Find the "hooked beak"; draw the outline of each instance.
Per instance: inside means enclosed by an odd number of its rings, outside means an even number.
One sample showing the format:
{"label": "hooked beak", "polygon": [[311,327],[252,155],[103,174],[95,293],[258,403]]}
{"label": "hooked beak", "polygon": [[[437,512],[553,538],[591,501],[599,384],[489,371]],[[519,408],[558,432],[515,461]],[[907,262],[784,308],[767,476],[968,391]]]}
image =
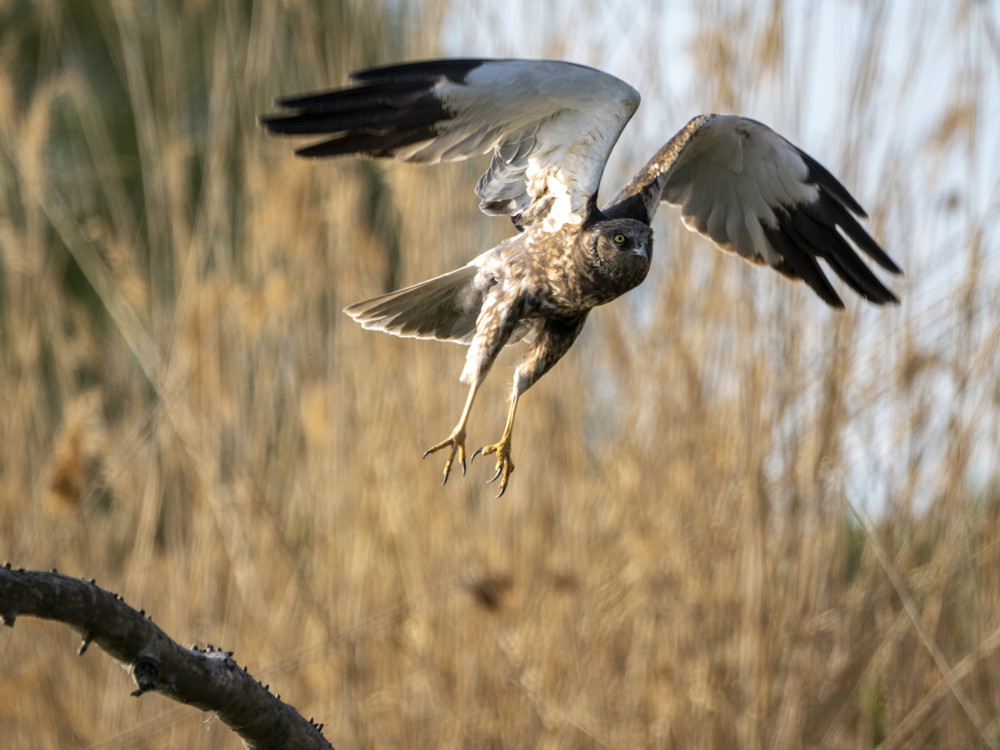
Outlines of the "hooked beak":
{"label": "hooked beak", "polygon": [[634,253],[643,257],[648,261],[651,261],[652,249],[652,239],[648,239],[633,250]]}

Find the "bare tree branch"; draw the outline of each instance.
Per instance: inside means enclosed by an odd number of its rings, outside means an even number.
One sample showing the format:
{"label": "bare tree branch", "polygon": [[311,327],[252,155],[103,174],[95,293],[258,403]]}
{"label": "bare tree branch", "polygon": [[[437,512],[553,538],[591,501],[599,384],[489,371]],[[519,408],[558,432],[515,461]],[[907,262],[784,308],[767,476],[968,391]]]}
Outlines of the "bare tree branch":
{"label": "bare tree branch", "polygon": [[220,720],[236,732],[248,748],[314,748],[333,749],[321,733],[322,725],[304,719],[294,708],[283,702],[236,664],[230,652],[219,651],[210,645],[205,650],[184,648],[172,640],[142,611],[136,611],[116,594],[100,588],[94,583],[52,572],[14,570],[9,563],[0,568],[0,621],[11,628],[19,614],[63,622],[81,633],[83,640],[78,653],[83,654],[90,643],[95,643],[119,662],[131,675],[137,687],[132,696],[154,690],[174,700],[216,713]]}

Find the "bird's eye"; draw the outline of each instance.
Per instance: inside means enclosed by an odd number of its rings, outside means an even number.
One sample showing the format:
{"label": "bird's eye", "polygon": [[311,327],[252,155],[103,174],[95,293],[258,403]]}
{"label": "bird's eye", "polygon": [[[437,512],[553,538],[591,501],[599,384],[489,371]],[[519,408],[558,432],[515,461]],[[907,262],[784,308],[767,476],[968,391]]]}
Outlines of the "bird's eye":
{"label": "bird's eye", "polygon": [[626,239],[625,235],[621,233],[618,233],[613,236],[613,240],[615,244],[621,245],[625,243]]}

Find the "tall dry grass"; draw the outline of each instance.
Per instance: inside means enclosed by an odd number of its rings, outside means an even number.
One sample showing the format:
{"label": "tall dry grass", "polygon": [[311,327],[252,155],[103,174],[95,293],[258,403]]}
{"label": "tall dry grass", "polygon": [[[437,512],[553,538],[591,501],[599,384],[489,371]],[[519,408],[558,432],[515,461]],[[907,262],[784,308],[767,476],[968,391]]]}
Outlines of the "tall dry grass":
{"label": "tall dry grass", "polygon": [[[996,136],[998,46],[994,11],[978,3],[927,13],[902,4],[839,5],[852,24],[824,47],[826,15],[781,2],[721,3],[632,9],[641,29],[594,2],[572,23],[551,19],[513,31],[500,11],[435,3],[146,2],[0,4],[0,50],[18,64],[0,67],[0,552],[16,564],[92,577],[149,612],[178,641],[221,644],[307,716],[317,717],[337,747],[984,747],[1000,737],[1000,498],[996,469],[999,386]],[[873,214],[872,229],[907,270],[898,310],[870,310],[855,300],[838,316],[801,289],[717,254],[667,216],[657,221],[656,267],[644,288],[593,315],[580,344],[525,397],[514,441],[516,472],[504,499],[493,502],[481,463],[439,488],[440,461],[419,455],[452,427],[465,393],[457,381],[464,350],[364,333],[339,312],[346,303],[450,269],[511,230],[477,215],[471,187],[481,163],[420,169],[358,162],[299,162],[254,124],[273,96],[339,84],[349,69],[443,52],[568,56],[607,68],[640,85],[647,100],[606,177],[610,184],[638,165],[693,113],[713,109],[742,111],[767,120],[841,175]],[[65,627],[22,620],[0,640],[0,733],[6,747],[237,747],[224,727],[155,696],[131,700],[127,676],[99,652],[78,660]],[[496,439],[506,410],[507,368],[499,365],[482,394],[470,430],[470,444]],[[673,12],[691,20],[692,36],[668,46],[657,41],[668,25]],[[824,68],[847,70],[839,84],[816,90]],[[917,109],[934,128],[913,125]]]}

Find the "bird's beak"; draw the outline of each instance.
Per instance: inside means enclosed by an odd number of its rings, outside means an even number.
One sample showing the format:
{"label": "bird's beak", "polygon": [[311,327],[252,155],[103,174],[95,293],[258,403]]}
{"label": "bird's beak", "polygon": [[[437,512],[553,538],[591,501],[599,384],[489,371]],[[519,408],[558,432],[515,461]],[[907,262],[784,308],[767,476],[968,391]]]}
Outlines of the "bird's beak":
{"label": "bird's beak", "polygon": [[640,255],[646,259],[647,261],[651,261],[652,247],[652,242],[648,240],[634,250],[635,254]]}

